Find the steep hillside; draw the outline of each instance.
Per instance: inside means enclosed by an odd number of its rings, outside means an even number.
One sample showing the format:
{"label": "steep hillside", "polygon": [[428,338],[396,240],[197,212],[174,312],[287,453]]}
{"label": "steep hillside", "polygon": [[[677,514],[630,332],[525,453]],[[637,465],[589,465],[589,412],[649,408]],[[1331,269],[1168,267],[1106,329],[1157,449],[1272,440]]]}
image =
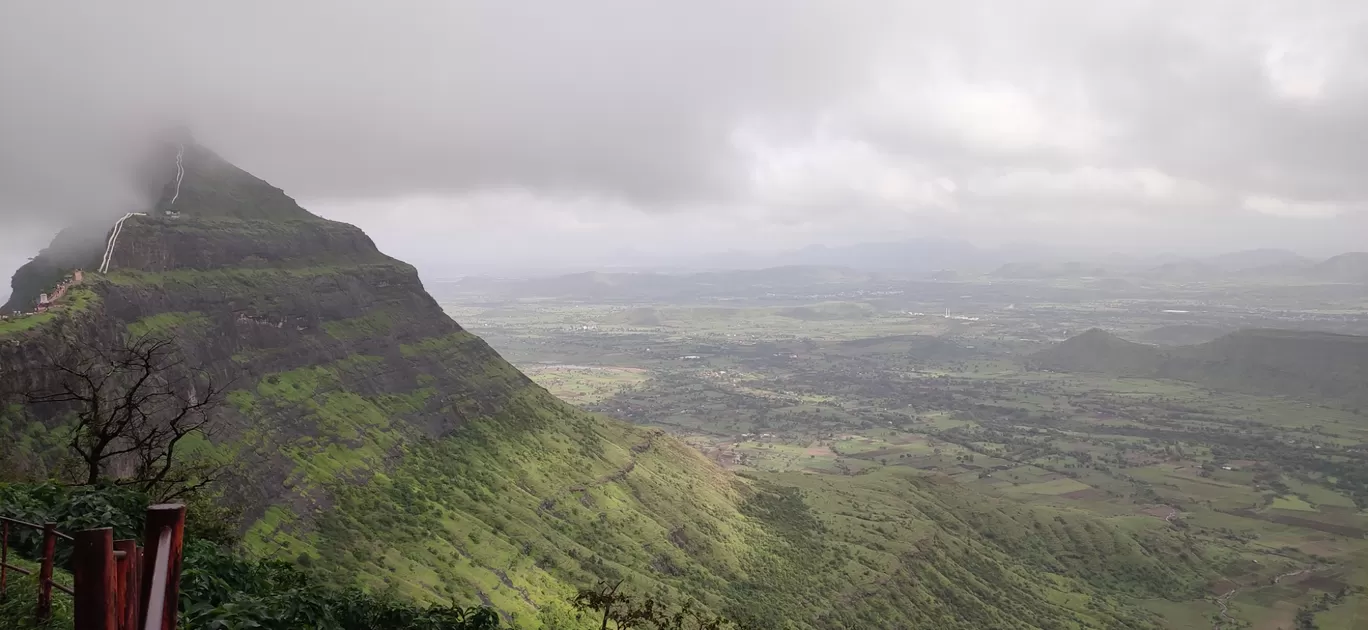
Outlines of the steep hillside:
{"label": "steep hillside", "polygon": [[[725,472],[673,437],[571,408],[537,386],[441,311],[410,266],[385,255],[358,228],[312,216],[275,188],[192,144],[184,148],[184,181],[168,184],[154,208],[125,220],[115,239],[64,259],[42,255],[15,277],[35,277],[34,268],[85,269],[84,280],[46,313],[0,327],[0,375],[19,388],[40,386],[47,373],[33,369],[64,343],[153,333],[172,339],[190,363],[231,387],[219,434],[197,443],[192,454],[229,464],[224,501],[246,507],[245,544],[254,555],[292,560],[339,584],[359,584],[425,602],[488,603],[526,627],[576,627],[562,604],[575,588],[624,579],[633,590],[672,599],[697,598],[707,607],[772,628],[1153,628],[1125,598],[1193,595],[1222,559],[1205,557],[1163,524],[1119,527],[1085,515],[969,495],[946,480],[887,471],[826,485],[801,477],[745,478]],[[42,476],[61,450],[60,417],[34,416],[20,406],[0,409],[4,465]]]}
{"label": "steep hillside", "polygon": [[1132,343],[1098,329],[1094,329],[1030,356],[1029,363],[1042,368],[1070,372],[1098,372],[1127,376],[1140,376],[1190,381],[1217,388],[1294,396],[1311,400],[1328,400],[1357,405],[1368,404],[1368,394],[1363,385],[1368,379],[1368,337],[1309,331],[1259,329],[1239,330],[1203,344],[1163,348]]}

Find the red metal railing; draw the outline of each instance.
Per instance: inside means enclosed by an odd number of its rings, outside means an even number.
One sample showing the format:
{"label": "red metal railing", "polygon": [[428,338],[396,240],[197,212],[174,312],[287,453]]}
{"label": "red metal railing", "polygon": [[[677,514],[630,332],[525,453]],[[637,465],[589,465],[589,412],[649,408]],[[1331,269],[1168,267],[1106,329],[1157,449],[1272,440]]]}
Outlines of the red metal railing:
{"label": "red metal railing", "polygon": [[71,595],[74,591],[52,581],[53,566],[55,562],[56,544],[58,538],[71,541],[72,537],[57,531],[54,522],[41,525],[7,517],[0,517],[0,598],[6,594],[8,587],[8,575],[10,571],[25,575],[32,576],[32,571],[9,563],[9,540],[11,531],[16,528],[26,528],[42,532],[41,555],[38,573],[38,593],[35,615],[39,622],[46,622],[51,616],[52,589],[56,589]]}
{"label": "red metal railing", "polygon": [[[40,623],[51,619],[51,592],[56,589],[74,598],[74,626],[82,630],[176,630],[185,508],[177,503],[148,507],[142,549],[135,540],[114,540],[112,527],[80,531],[73,536],[56,531],[55,523],[40,525],[0,516],[0,598],[6,593],[9,570],[32,576],[31,571],[9,563],[9,540],[12,527],[25,527],[43,532],[38,580],[39,590],[35,615]],[[73,544],[70,566],[73,577],[73,588],[53,582],[52,577],[56,554],[56,541],[60,538]]]}

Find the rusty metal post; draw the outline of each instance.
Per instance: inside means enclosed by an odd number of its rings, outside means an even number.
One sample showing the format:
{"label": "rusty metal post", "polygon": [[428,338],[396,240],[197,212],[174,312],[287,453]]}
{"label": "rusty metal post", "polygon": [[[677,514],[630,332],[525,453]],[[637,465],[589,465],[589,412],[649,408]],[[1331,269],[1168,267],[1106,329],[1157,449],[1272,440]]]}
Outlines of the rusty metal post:
{"label": "rusty metal post", "polygon": [[177,630],[178,599],[185,515],[185,506],[180,504],[160,504],[151,506],[147,510],[144,536],[143,567],[141,574],[139,617],[139,630]]}
{"label": "rusty metal post", "polygon": [[72,569],[74,581],[74,630],[117,630],[116,597],[117,591],[112,527],[79,531],[74,537],[74,550],[72,558]]}
{"label": "rusty metal post", "polygon": [[45,523],[43,529],[43,541],[42,554],[38,582],[39,588],[36,615],[39,622],[43,623],[51,619],[52,580],[53,568],[55,558],[55,548],[57,535],[55,523]]}
{"label": "rusty metal post", "polygon": [[141,566],[141,559],[136,541],[131,539],[114,541],[116,574],[117,626],[119,630],[135,630],[137,626],[140,592],[138,577]]}

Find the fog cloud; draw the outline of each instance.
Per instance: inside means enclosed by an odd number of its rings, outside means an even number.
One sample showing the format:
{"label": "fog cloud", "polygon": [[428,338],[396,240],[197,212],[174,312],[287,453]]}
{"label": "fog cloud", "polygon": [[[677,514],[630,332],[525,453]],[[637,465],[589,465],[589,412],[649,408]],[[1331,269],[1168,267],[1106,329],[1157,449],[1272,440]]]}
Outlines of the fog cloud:
{"label": "fog cloud", "polygon": [[[318,213],[362,224],[396,255],[466,262],[521,248],[550,260],[580,256],[585,250],[775,248],[825,242],[940,234],[990,242],[1021,240],[1159,249],[1279,246],[1326,252],[1353,247],[1367,228],[1368,181],[1357,173],[1368,144],[1368,10],[1357,2],[944,2],[760,0],[653,3],[611,0],[565,3],[473,2],[231,2],[7,3],[0,18],[0,214],[15,234],[121,212],[140,202],[124,177],[140,133],[171,122],[187,122],[205,145],[288,191]],[[41,247],[4,238],[0,251]],[[481,242],[453,249],[476,230]]]}

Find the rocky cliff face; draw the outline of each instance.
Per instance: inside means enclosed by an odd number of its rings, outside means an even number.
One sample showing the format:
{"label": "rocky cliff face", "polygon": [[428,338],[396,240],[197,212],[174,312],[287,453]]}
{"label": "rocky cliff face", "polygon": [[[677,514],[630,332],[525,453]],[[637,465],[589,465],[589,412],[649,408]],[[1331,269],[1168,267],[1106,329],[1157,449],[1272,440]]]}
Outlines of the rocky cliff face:
{"label": "rocky cliff face", "polygon": [[[150,333],[173,338],[190,364],[206,368],[218,383],[230,383],[234,390],[224,423],[233,429],[223,441],[256,463],[241,470],[233,491],[245,498],[255,517],[279,501],[299,503],[306,492],[296,479],[301,459],[314,449],[346,448],[347,440],[321,433],[302,419],[316,414],[314,393],[334,403],[345,393],[358,403],[380,397],[391,399],[382,413],[393,431],[432,437],[448,434],[469,417],[492,413],[530,383],[480,340],[461,329],[424,290],[414,268],[381,253],[359,228],[310,215],[277,189],[192,144],[182,154],[184,174],[178,194],[171,180],[154,208],[126,219],[109,256],[109,272],[97,273],[109,235],[81,241],[70,234],[15,274],[15,298],[36,292],[31,286],[77,267],[86,269],[77,299],[67,298],[50,314],[21,319],[0,330],[0,374],[23,387],[38,386],[45,373],[36,370],[66,339],[96,339]],[[307,503],[327,501],[316,489]],[[291,458],[301,440],[310,447]],[[275,385],[295,388],[289,394],[274,391]],[[331,387],[332,393],[304,390]],[[51,426],[57,419],[37,418]]]}

